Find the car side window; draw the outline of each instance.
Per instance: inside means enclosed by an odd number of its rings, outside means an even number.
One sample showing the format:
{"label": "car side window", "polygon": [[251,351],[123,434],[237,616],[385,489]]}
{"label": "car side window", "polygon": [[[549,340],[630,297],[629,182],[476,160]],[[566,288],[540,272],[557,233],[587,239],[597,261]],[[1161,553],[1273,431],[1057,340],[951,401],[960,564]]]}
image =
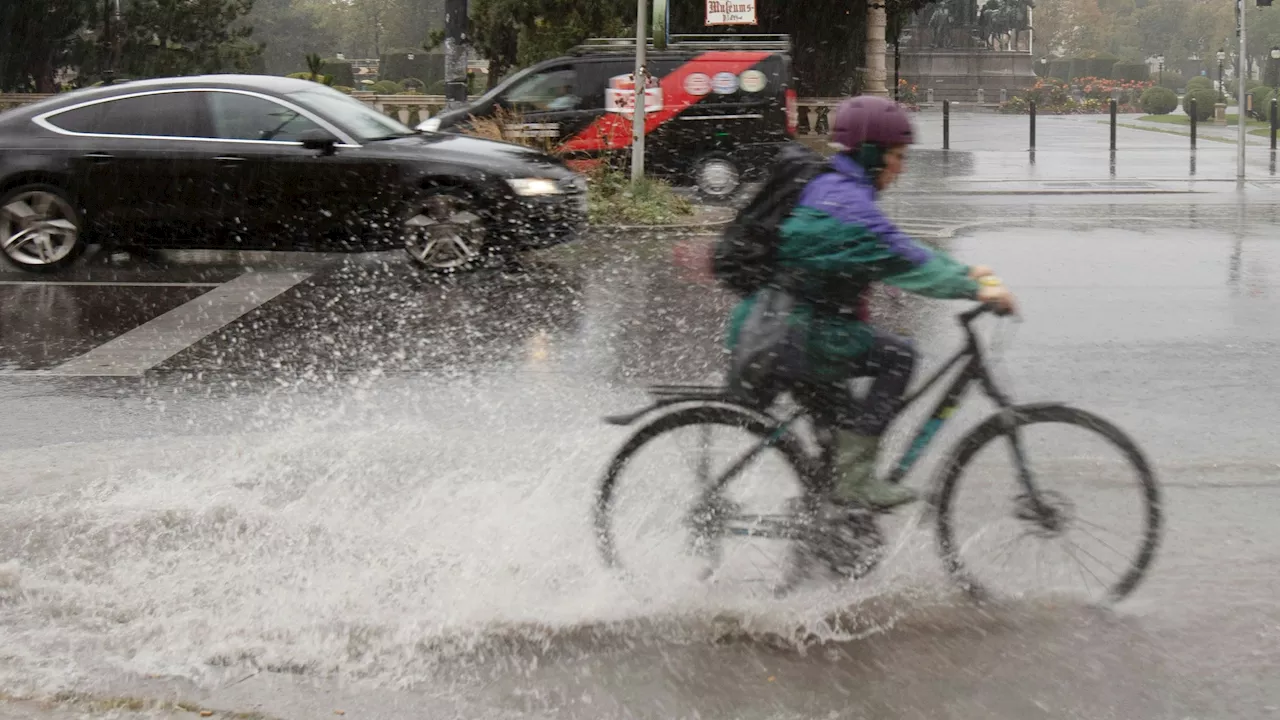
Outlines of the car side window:
{"label": "car side window", "polygon": [[56,127],[72,132],[115,135],[178,137],[199,137],[204,135],[198,94],[190,92],[168,92],[136,96],[107,101],[71,110],[51,116],[48,122]]}
{"label": "car side window", "polygon": [[532,75],[508,90],[500,100],[503,105],[519,111],[560,111],[577,109],[582,103],[582,99],[578,96],[576,72],[571,68],[561,68]]}
{"label": "car side window", "polygon": [[214,136],[220,139],[299,142],[303,133],[322,129],[319,125],[307,117],[279,103],[253,95],[227,92],[208,92]]}

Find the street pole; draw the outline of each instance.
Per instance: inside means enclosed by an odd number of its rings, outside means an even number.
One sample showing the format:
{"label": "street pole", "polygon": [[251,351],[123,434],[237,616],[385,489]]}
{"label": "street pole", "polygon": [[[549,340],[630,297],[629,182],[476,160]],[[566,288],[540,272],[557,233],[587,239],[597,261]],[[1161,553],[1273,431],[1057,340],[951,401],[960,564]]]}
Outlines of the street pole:
{"label": "street pole", "polygon": [[885,97],[889,94],[886,86],[886,54],[887,50],[886,35],[887,16],[885,3],[869,2],[867,6],[867,37],[866,52],[867,84],[864,90],[865,94]]}
{"label": "street pole", "polygon": [[446,36],[444,45],[445,53],[445,95],[447,108],[455,108],[466,103],[468,91],[467,72],[467,60],[468,0],[445,0],[445,26]]}
{"label": "street pole", "polygon": [[646,57],[647,34],[646,30],[647,0],[637,0],[636,33],[636,53],[634,73],[633,139],[631,177],[633,183],[637,183],[644,177],[645,151],[645,98],[647,86]]}
{"label": "street pole", "polygon": [[1237,105],[1238,125],[1237,178],[1239,182],[1243,182],[1245,178],[1246,124],[1245,101],[1246,77],[1247,73],[1244,69],[1247,60],[1244,6],[1244,0],[1236,0],[1237,29],[1239,38],[1239,61],[1237,65],[1237,88],[1238,92]]}

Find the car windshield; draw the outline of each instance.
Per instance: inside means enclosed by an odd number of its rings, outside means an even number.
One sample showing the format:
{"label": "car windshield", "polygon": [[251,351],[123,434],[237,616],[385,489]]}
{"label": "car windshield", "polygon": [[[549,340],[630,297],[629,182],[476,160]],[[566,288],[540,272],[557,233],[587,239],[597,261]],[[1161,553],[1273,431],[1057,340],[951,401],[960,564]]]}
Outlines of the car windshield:
{"label": "car windshield", "polygon": [[288,97],[320,113],[349,131],[357,141],[362,142],[413,135],[414,131],[398,121],[355,99],[336,90],[322,86],[288,93]]}

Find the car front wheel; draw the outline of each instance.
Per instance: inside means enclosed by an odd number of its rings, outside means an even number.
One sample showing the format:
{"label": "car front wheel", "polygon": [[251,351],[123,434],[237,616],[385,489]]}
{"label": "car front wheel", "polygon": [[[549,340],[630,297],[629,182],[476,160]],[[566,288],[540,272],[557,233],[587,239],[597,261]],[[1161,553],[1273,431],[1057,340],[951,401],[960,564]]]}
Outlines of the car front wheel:
{"label": "car front wheel", "polygon": [[474,196],[470,192],[456,188],[434,188],[421,198],[409,214],[404,227],[406,250],[417,263],[434,272],[449,273],[469,270],[480,264],[486,255],[488,234],[485,221],[478,212]]}
{"label": "car front wheel", "polygon": [[84,249],[81,218],[66,192],[54,185],[33,184],[15,188],[0,195],[0,247],[6,260],[17,268],[31,272],[51,272],[64,268],[75,260]]}

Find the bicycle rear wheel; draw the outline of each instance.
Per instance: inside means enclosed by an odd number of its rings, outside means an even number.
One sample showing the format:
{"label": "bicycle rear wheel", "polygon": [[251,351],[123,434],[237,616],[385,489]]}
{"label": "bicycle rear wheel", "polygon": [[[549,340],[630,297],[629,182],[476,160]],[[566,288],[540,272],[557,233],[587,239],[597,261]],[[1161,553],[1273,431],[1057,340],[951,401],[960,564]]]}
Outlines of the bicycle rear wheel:
{"label": "bicycle rear wheel", "polygon": [[[773,590],[789,572],[792,542],[785,529],[792,527],[798,498],[804,498],[812,484],[811,461],[797,437],[788,431],[776,436],[777,426],[758,412],[726,405],[699,405],[663,414],[637,430],[612,459],[597,491],[594,513],[598,548],[605,563],[648,585],[713,580],[755,584]],[[736,473],[721,479],[723,474],[761,442],[772,439]]]}
{"label": "bicycle rear wheel", "polygon": [[[1019,584],[1034,570],[1038,591],[1044,591],[1046,566],[1051,559],[1065,560],[1068,569],[1055,575],[1049,567],[1049,578],[1057,590],[1083,583],[1091,601],[1117,602],[1133,592],[1150,566],[1159,540],[1162,521],[1159,488],[1149,463],[1133,440],[1111,423],[1091,413],[1071,407],[1044,404],[1010,408],[1012,424],[1002,412],[987,419],[961,439],[941,466],[934,499],[939,549],[947,570],[960,585],[979,598],[993,595],[993,586]],[[974,533],[958,531],[959,489],[996,472],[993,459],[981,451],[1001,446],[1012,451],[1016,439],[1036,493],[1028,493],[1019,481],[1017,456],[1013,454],[1013,475],[1001,478],[998,491],[973,490],[970,504],[997,514],[997,520],[980,525]],[[1075,431],[1070,439],[1056,439],[1037,448],[1031,437],[1050,427]],[[1011,543],[1031,538],[1033,554],[1028,555]],[[982,547],[994,545],[987,563],[979,562]],[[1080,507],[1091,502],[1100,508],[1087,514]],[[1103,462],[1113,463],[1105,474]]]}

